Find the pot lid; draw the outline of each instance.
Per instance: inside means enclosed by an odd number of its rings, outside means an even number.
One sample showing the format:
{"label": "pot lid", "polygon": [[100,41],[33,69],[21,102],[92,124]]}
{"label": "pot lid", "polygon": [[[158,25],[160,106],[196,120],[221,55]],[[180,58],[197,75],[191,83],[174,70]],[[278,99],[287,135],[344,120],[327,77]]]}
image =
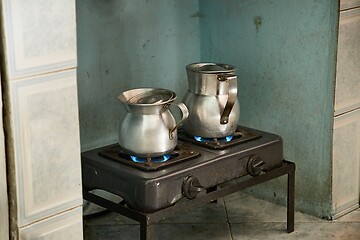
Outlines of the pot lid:
{"label": "pot lid", "polygon": [[228,64],[216,63],[193,63],[186,66],[186,68],[187,70],[200,73],[206,73],[210,74],[215,73],[226,73],[236,71],[236,68],[233,66]]}
{"label": "pot lid", "polygon": [[133,104],[149,104],[153,105],[160,104],[166,102],[167,102],[173,98],[174,96],[173,92],[167,90],[161,89],[150,89],[148,90],[144,90],[144,92],[142,92],[133,96],[129,99],[128,98],[128,103]]}

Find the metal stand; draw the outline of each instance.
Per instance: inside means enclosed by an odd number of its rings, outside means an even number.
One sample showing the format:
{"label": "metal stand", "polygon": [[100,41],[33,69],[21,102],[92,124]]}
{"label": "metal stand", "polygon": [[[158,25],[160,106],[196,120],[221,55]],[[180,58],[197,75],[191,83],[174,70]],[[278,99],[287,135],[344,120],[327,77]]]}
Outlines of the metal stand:
{"label": "metal stand", "polygon": [[270,171],[234,184],[217,189],[213,188],[204,195],[188,201],[179,202],[172,206],[150,213],[141,212],[122,205],[120,205],[103,198],[86,191],[83,192],[84,199],[134,220],[140,222],[140,240],[151,240],[155,239],[154,224],[162,219],[174,214],[181,212],[200,206],[209,202],[216,201],[217,199],[263,182],[268,181],[287,174],[288,176],[287,195],[287,232],[290,233],[294,231],[294,214],[295,192],[295,164],[291,162],[284,160],[282,166]]}

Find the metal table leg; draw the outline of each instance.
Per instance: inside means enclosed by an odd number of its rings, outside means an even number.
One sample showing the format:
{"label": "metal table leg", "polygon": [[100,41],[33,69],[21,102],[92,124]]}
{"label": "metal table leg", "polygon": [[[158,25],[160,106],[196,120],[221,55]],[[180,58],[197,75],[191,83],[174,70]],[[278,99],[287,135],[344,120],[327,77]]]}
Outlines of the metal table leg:
{"label": "metal table leg", "polygon": [[288,176],[288,184],[287,189],[288,193],[287,204],[287,232],[289,233],[294,231],[294,214],[295,192],[295,164],[284,159],[283,166],[260,175],[226,187],[218,189],[215,187],[208,189],[207,193],[205,196],[184,202],[178,203],[173,206],[150,213],[140,212],[134,209],[121,205],[115,203],[89,192],[84,189],[83,196],[86,200],[130,218],[140,223],[140,240],[154,240],[155,238],[154,224],[164,218],[202,205],[216,200],[217,199],[238,191],[287,174]]}
{"label": "metal table leg", "polygon": [[288,174],[288,187],[287,192],[288,190],[287,207],[287,232],[290,233],[294,231],[294,218],[295,190],[295,164],[293,168],[293,169],[290,170]]}
{"label": "metal table leg", "polygon": [[147,224],[142,222],[141,224],[140,222],[140,240],[151,240],[155,239],[154,225],[153,224],[147,225]]}

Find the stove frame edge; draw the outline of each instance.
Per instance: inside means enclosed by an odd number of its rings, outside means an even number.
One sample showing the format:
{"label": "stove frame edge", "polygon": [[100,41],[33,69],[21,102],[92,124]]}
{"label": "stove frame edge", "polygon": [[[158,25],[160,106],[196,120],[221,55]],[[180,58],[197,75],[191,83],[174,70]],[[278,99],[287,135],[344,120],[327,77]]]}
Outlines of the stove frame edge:
{"label": "stove frame edge", "polygon": [[191,200],[180,202],[168,207],[154,212],[148,213],[141,212],[113,202],[84,190],[83,195],[84,199],[103,207],[122,215],[134,220],[140,223],[140,240],[151,240],[155,239],[154,224],[162,219],[177,213],[191,209],[216,200],[220,198],[244,189],[276,178],[284,175],[288,175],[287,190],[287,232],[290,233],[294,231],[295,191],[295,171],[296,167],[294,163],[283,159],[283,165],[270,171],[248,179],[215,190],[207,192],[205,195],[197,197]]}

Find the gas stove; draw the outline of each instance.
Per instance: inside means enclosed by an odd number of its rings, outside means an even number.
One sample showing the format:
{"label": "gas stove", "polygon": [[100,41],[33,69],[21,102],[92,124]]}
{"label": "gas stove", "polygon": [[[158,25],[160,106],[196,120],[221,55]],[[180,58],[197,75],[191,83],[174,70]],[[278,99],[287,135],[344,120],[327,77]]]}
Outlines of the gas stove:
{"label": "gas stove", "polygon": [[192,199],[196,198],[200,192],[212,189],[222,183],[248,175],[256,176],[264,172],[268,172],[283,165],[283,146],[281,136],[257,130],[239,126],[232,139],[223,139],[205,140],[186,135],[183,131],[179,130],[178,135],[179,139],[177,148],[170,155],[169,159],[164,160],[144,159],[134,161],[133,157],[121,152],[119,146],[115,144],[95,149],[82,153],[82,169],[84,190],[89,191],[95,189],[101,189],[120,196],[130,208],[143,212],[155,212],[173,205],[183,198]]}

